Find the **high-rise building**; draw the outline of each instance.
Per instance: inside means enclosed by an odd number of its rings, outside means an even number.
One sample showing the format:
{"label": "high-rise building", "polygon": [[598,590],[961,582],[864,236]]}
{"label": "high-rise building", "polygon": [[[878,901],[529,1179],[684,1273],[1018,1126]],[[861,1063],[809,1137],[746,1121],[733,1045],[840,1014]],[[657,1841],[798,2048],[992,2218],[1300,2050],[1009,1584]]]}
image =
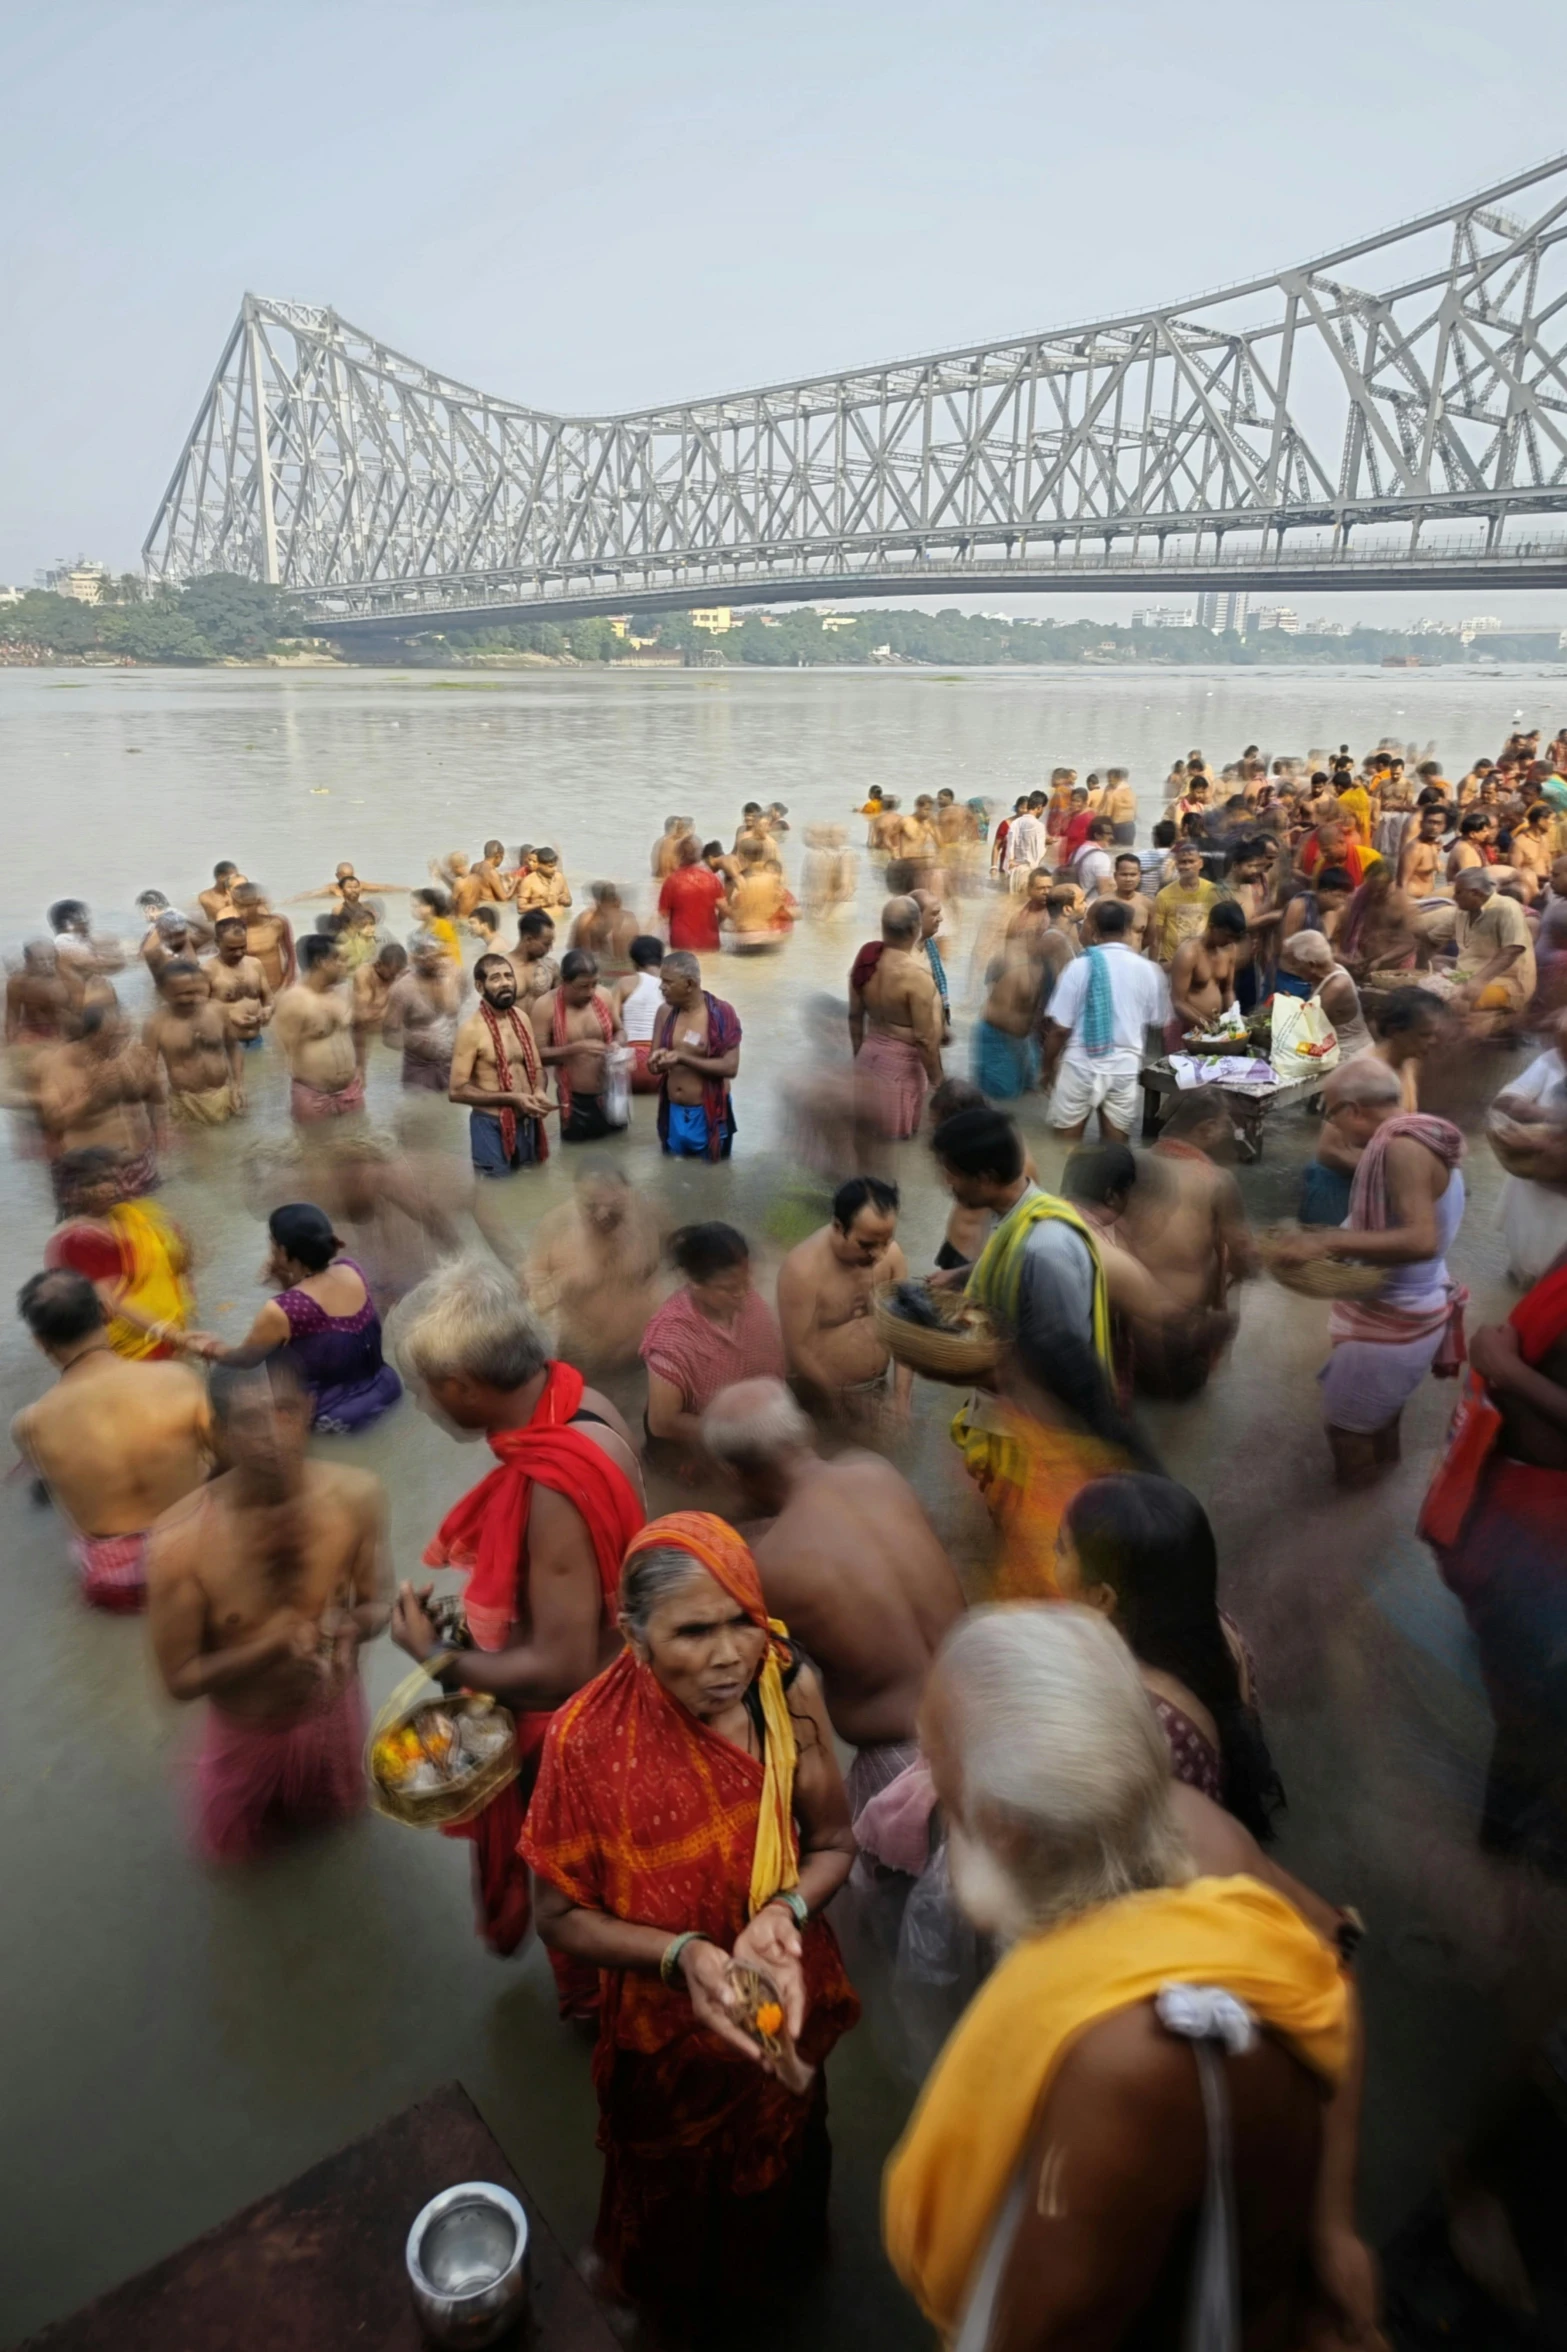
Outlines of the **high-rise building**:
{"label": "high-rise building", "polygon": [[1245,592],[1207,591],[1199,595],[1197,606],[1197,625],[1215,634],[1245,633],[1249,597]]}

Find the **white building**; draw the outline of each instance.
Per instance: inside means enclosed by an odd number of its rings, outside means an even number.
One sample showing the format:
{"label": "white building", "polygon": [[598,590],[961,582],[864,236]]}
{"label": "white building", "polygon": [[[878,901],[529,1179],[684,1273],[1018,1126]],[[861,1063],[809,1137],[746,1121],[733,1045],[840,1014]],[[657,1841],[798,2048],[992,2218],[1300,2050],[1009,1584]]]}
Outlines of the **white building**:
{"label": "white building", "polygon": [[57,594],[86,604],[98,603],[110,582],[109,569],[100,563],[80,557],[73,563],[61,562],[42,575],[42,585]]}
{"label": "white building", "polygon": [[1249,600],[1245,592],[1206,591],[1199,596],[1196,611],[1196,625],[1215,634],[1245,633]]}
{"label": "white building", "polygon": [[1258,632],[1278,632],[1292,634],[1299,633],[1300,623],[1294,608],[1280,607],[1260,607],[1255,617],[1255,626]]}
{"label": "white building", "polygon": [[1476,636],[1499,634],[1502,628],[1501,620],[1495,616],[1476,616],[1465,620],[1460,625],[1459,633],[1465,642]]}
{"label": "white building", "polygon": [[1192,607],[1179,607],[1152,606],[1133,610],[1130,625],[1135,629],[1187,629],[1196,626],[1196,613]]}

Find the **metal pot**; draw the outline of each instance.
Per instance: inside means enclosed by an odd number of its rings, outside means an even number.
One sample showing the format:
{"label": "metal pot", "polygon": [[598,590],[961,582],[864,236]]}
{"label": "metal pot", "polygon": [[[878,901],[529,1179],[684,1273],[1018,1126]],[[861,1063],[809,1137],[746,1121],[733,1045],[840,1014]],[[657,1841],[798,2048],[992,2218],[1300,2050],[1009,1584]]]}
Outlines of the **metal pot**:
{"label": "metal pot", "polygon": [[407,2239],[406,2261],[414,2307],[425,2335],[434,2343],[467,2349],[491,2345],[520,2318],[528,2296],[524,2270],[529,2228],[523,2208],[506,2189],[482,2181],[455,2185],[432,2200],[417,2216]]}

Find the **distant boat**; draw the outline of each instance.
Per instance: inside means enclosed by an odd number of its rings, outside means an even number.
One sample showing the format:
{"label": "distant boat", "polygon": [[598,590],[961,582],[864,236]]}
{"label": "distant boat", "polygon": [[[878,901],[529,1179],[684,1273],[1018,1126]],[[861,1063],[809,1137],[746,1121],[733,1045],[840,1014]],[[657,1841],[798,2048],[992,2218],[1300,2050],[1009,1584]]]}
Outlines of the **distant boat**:
{"label": "distant boat", "polygon": [[1423,666],[1421,657],[1409,654],[1382,656],[1381,667],[1389,669],[1411,669]]}

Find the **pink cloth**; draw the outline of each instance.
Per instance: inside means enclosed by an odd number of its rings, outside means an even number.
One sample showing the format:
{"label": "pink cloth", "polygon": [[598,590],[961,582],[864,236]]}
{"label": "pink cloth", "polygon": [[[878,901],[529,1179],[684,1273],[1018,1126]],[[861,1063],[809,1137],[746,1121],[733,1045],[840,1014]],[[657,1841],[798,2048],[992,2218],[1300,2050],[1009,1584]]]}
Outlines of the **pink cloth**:
{"label": "pink cloth", "polygon": [[854,1818],[854,1833],[859,1848],[882,1865],[918,1877],[930,1861],[930,1823],[937,1802],[929,1766],[922,1760],[911,1765],[878,1794],[865,1803]]}
{"label": "pink cloth", "polygon": [[196,1769],[196,1843],[204,1858],[218,1863],[256,1859],[292,1830],[328,1826],[358,1814],[367,1802],[363,1753],[367,1729],[365,1703],[356,1674],[304,1715],[282,1725],[253,1725],[236,1721],[210,1703]]}
{"label": "pink cloth", "polygon": [[337,1093],[322,1091],[297,1078],[291,1080],[291,1115],[296,1123],[310,1123],[365,1110],[365,1082],[363,1073],[357,1071],[351,1083]]}
{"label": "pink cloth", "polygon": [[910,1042],[891,1038],[883,1032],[868,1027],[855,1063],[856,1075],[874,1090],[877,1122],[885,1136],[901,1141],[914,1135],[919,1127],[927,1090],[927,1076],[919,1049]]}
{"label": "pink cloth", "polygon": [[761,1376],[785,1377],[787,1369],[780,1330],[771,1309],[753,1288],[731,1326],[717,1324],[700,1311],[687,1288],[676,1292],[648,1321],[639,1351],[649,1369],[681,1391],[683,1410],[700,1414],[723,1387],[739,1381]]}
{"label": "pink cloth", "polygon": [[82,1574],[82,1596],[88,1605],[114,1613],[138,1613],[146,1608],[146,1563],[149,1535],[148,1531],[95,1537],[77,1533],[72,1539],[72,1555]]}

